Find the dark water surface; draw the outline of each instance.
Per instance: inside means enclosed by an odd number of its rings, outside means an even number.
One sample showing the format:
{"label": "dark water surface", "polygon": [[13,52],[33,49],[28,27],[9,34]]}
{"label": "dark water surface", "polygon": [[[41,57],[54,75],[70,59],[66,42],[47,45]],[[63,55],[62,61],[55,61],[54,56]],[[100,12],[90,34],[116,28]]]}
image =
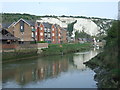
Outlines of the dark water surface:
{"label": "dark water surface", "polygon": [[96,50],[93,50],[85,52],[80,52],[72,54],[61,56],[50,56],[39,58],[30,59],[26,60],[19,61],[3,64],[2,81],[2,87],[5,88],[96,88],[96,81],[94,81],[94,77],[95,73],[89,68],[84,65],[83,62],[85,62],[89,60],[93,57],[97,55],[100,51]]}

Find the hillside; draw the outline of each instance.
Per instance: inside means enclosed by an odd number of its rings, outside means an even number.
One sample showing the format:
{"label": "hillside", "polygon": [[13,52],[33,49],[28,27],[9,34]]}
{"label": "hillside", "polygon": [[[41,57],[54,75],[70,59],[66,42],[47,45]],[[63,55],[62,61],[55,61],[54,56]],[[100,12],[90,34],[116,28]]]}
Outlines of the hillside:
{"label": "hillside", "polygon": [[104,34],[106,34],[107,30],[107,29],[111,27],[111,24],[113,20],[109,19],[105,19],[92,17],[76,16],[53,16],[55,15],[51,16],[53,15],[47,16],[49,15],[43,16],[38,16],[26,14],[21,14],[17,13],[17,14],[12,13],[14,14],[10,13],[3,13],[2,15],[2,19],[3,23],[9,22],[13,22],[18,20],[18,19],[22,18],[26,20],[36,21],[37,20],[39,22],[48,22],[53,24],[57,24],[61,26],[62,27],[67,28],[68,26],[68,24],[75,22],[77,19],[77,21],[74,25],[72,33],[72,37],[76,36],[75,35],[75,32],[78,31],[78,32],[83,31],[84,31],[88,34],[94,36]]}

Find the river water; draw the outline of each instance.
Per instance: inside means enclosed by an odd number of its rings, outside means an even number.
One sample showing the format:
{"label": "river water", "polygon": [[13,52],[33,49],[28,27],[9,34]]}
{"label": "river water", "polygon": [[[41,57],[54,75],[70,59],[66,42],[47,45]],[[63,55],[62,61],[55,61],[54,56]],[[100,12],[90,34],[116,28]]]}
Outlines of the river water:
{"label": "river water", "polygon": [[2,87],[5,88],[97,88],[96,83],[97,83],[94,79],[94,77],[95,73],[88,67],[83,64],[85,62],[89,60],[95,56],[101,51],[98,50],[89,50],[91,51],[83,52],[79,52],[72,54],[65,55],[61,56],[62,55],[56,56],[50,56],[39,58],[41,57],[37,58],[19,61],[3,64],[2,75]]}

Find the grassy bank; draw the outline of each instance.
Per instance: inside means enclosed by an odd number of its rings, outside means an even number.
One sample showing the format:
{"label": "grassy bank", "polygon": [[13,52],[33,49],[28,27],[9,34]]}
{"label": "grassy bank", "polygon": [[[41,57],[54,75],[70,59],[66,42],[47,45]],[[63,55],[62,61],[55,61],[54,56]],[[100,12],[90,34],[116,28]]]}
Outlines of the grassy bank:
{"label": "grassy bank", "polygon": [[14,61],[22,59],[27,58],[34,56],[38,55],[37,54],[37,49],[24,49],[22,50],[16,50],[13,52],[2,52],[2,63],[7,62]]}
{"label": "grassy bank", "polygon": [[72,53],[82,51],[89,50],[91,48],[91,44],[89,43],[86,43],[82,44],[50,44],[49,47],[50,48],[42,49],[44,51],[40,54],[44,56],[53,55],[61,55],[62,54],[63,55],[68,53]]}
{"label": "grassy bank", "polygon": [[91,44],[89,43],[86,43],[82,44],[50,44],[49,47],[50,48],[42,49],[42,53],[38,54],[37,53],[37,49],[31,49],[17,50],[14,52],[3,52],[2,55],[2,61],[3,63],[8,62],[20,60],[30,58],[46,56],[57,55],[63,55],[68,53],[72,53],[82,51],[89,50],[91,48]]}

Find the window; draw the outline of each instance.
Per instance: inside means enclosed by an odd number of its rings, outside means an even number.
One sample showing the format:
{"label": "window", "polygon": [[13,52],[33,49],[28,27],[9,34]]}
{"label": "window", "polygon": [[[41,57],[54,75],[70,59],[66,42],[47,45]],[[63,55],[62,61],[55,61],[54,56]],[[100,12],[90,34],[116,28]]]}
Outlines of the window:
{"label": "window", "polygon": [[44,28],[40,27],[40,31],[41,30]]}
{"label": "window", "polygon": [[54,42],[54,39],[53,40]]}
{"label": "window", "polygon": [[45,33],[45,37],[47,34],[48,33]]}
{"label": "window", "polygon": [[50,29],[48,29],[48,32],[50,32]]}
{"label": "window", "polygon": [[60,33],[59,36],[61,36]]}
{"label": "window", "polygon": [[52,33],[52,36],[54,36],[54,33]]}
{"label": "window", "polygon": [[23,28],[23,26],[21,26],[21,31]]}
{"label": "window", "polygon": [[50,38],[50,34],[48,34],[49,39]]}
{"label": "window", "polygon": [[41,36],[43,36],[43,33],[40,33]]}
{"label": "window", "polygon": [[54,31],[54,28],[52,28],[52,31]]}
{"label": "window", "polygon": [[43,39],[40,40],[43,41]]}
{"label": "window", "polygon": [[32,37],[34,37],[34,33],[32,31]]}
{"label": "window", "polygon": [[47,32],[47,29],[45,27],[44,31]]}
{"label": "window", "polygon": [[36,34],[37,36],[37,31]]}
{"label": "window", "polygon": [[34,29],[34,27],[30,27],[33,29]]}

